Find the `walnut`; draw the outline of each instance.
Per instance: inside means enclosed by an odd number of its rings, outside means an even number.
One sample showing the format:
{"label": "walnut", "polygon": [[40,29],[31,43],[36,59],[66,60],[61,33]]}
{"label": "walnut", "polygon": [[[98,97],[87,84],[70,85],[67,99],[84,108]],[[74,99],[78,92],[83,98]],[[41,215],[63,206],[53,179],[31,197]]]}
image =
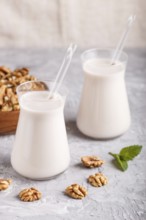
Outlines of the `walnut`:
{"label": "walnut", "polygon": [[16,104],[13,106],[13,110],[20,110],[20,106],[17,104]]}
{"label": "walnut", "polygon": [[41,195],[42,196],[40,192],[36,189],[32,187],[32,188],[25,189],[20,192],[19,195],[20,200],[24,201],[25,202],[30,202],[41,199]]}
{"label": "walnut", "polygon": [[13,88],[7,88],[6,92],[8,97],[11,98],[14,94],[13,90],[11,89]]}
{"label": "walnut", "polygon": [[8,188],[12,181],[11,179],[0,179],[0,192],[2,190],[6,190]]}
{"label": "walnut", "polygon": [[90,168],[99,167],[103,164],[104,164],[104,161],[99,158],[100,157],[94,156],[85,156],[81,157],[82,164],[86,167]]}
{"label": "walnut", "polygon": [[13,95],[11,98],[11,103],[14,105],[18,104],[18,99],[17,95]]}
{"label": "walnut", "polygon": [[6,112],[14,110],[13,109],[13,108],[11,104],[6,103],[6,104],[3,105],[1,109],[2,112]]}
{"label": "walnut", "polygon": [[[8,68],[4,66],[0,66],[0,111],[8,111],[19,110],[19,105],[17,96],[16,91],[16,87],[22,83],[29,81],[33,81],[37,79],[33,76],[29,75],[29,69],[26,68],[16,69],[13,71],[12,71]],[[43,90],[42,86],[39,90]],[[38,88],[36,90],[40,88],[38,86]]]}
{"label": "walnut", "polygon": [[36,82],[38,81],[32,83],[32,88],[30,89],[35,90],[37,91],[38,90],[47,90],[48,89],[47,85],[43,82]]}
{"label": "walnut", "polygon": [[11,73],[11,70],[8,68],[4,66],[0,66],[0,72],[4,74],[8,74],[7,75]]}
{"label": "walnut", "polygon": [[65,191],[66,194],[71,197],[76,199],[80,199],[84,198],[87,194],[87,191],[85,187],[84,189],[84,187],[77,184],[72,184],[72,185],[67,187]]}
{"label": "walnut", "polygon": [[[27,68],[22,68],[20,69],[15,69],[14,74],[14,75],[20,75],[24,76],[29,74],[29,69]],[[20,74],[18,74],[18,73],[19,73]]]}
{"label": "walnut", "polygon": [[105,176],[101,173],[97,173],[93,175],[91,175],[88,177],[88,181],[91,185],[96,187],[100,187],[107,184],[108,182],[108,180],[106,176]]}
{"label": "walnut", "polygon": [[6,102],[10,100],[8,96],[6,94],[3,99],[4,99],[5,103]]}

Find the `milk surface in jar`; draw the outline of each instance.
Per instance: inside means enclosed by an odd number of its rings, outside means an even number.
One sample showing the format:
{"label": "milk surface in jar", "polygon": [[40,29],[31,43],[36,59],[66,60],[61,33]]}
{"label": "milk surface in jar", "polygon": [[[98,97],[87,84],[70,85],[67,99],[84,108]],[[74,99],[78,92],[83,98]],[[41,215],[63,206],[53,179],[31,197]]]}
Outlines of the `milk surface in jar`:
{"label": "milk surface in jar", "polygon": [[69,164],[70,158],[68,145],[65,125],[63,111],[65,100],[61,95],[57,94],[54,95],[53,98],[49,99],[49,91],[31,91],[23,94],[19,100],[20,104],[20,115],[14,145],[11,157],[11,162],[14,169],[20,174],[26,177],[34,179],[46,179],[54,176],[66,170]]}
{"label": "milk surface in jar", "polygon": [[127,95],[124,77],[125,73],[125,63],[120,61],[116,61],[112,66],[111,60],[108,56],[102,57],[102,55],[98,57],[96,53],[93,57],[93,51],[89,51],[90,55],[83,63],[84,78],[84,82],[81,97],[77,119],[77,125],[80,131],[86,135],[95,138],[112,138],[122,134],[129,128],[131,120],[130,117],[130,113]]}

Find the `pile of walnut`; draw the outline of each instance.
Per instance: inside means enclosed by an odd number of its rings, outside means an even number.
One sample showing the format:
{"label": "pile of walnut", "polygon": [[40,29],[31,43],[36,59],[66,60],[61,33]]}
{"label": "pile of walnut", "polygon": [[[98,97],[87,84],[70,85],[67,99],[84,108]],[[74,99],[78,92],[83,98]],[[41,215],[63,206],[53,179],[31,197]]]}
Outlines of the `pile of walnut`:
{"label": "pile of walnut", "polygon": [[[78,184],[72,184],[66,188],[65,193],[69,196],[75,199],[81,199],[85,197],[88,193],[87,189],[85,187],[81,186]],[[83,156],[85,157],[81,157],[81,161],[84,167],[90,168],[94,168],[102,166],[104,163],[105,162],[98,157],[96,156]],[[91,185],[96,187],[100,187],[107,184],[108,182],[108,180],[106,176],[101,173],[95,173],[94,175],[90,175],[87,180]]]}
{"label": "pile of walnut", "polygon": [[18,97],[17,99],[16,91],[16,87],[22,83],[29,81],[35,80],[35,77],[30,75],[29,74],[29,69],[26,68],[16,69],[13,71],[8,68],[4,66],[1,66],[0,69],[0,111],[10,111],[19,110]]}

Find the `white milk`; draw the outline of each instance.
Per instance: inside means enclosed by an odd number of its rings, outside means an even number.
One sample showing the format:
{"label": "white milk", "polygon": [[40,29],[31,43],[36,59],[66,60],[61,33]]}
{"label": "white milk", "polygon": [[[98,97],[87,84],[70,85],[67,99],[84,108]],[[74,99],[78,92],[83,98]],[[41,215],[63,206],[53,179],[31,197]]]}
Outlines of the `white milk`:
{"label": "white milk", "polygon": [[20,174],[26,177],[34,179],[43,179],[47,178],[52,177],[64,171],[68,167],[70,159],[65,125],[64,120],[63,110],[64,106],[64,99],[60,95],[56,95],[53,99],[49,100],[47,91],[35,92],[29,92],[21,96],[20,101],[20,106],[21,110],[13,149],[11,158],[11,162],[14,169]]}
{"label": "white milk", "polygon": [[117,62],[113,65],[111,65],[111,60],[105,59],[100,59],[94,58],[96,59],[91,59],[87,61],[83,64],[83,69],[85,73],[85,78],[84,83],[77,120],[77,125],[80,131],[89,136],[95,138],[112,138],[122,134],[129,128],[130,124],[130,114],[129,107],[125,85],[124,79],[125,67],[121,62]]}

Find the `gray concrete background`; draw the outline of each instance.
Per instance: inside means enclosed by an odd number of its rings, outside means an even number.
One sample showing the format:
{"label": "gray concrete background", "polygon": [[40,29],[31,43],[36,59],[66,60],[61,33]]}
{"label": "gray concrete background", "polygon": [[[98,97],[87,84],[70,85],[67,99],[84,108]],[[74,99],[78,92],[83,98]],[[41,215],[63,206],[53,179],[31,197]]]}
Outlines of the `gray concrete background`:
{"label": "gray concrete background", "polygon": [[[83,76],[81,68],[80,57],[81,50],[78,49],[74,57],[68,74],[64,83],[70,90],[65,109],[66,126],[71,154],[71,163],[69,169],[57,178],[47,181],[32,181],[24,178],[17,174],[12,168],[10,162],[10,155],[14,139],[14,135],[10,135],[0,136],[0,177],[9,177],[13,179],[13,183],[7,191],[0,192],[0,220],[16,220],[20,219],[25,220],[68,220],[72,219],[85,220],[145,220],[146,218],[146,127],[146,50],[139,50],[137,49],[127,50],[129,57],[129,61],[126,76],[126,81],[132,116],[132,123],[131,127],[127,133],[120,137],[112,140],[102,141],[94,140],[84,136],[77,130],[75,121],[83,80]],[[30,67],[31,72],[38,77],[45,78],[54,78],[64,54],[64,50],[55,49],[49,50],[0,50],[0,65],[4,64],[12,68],[19,67],[24,65]],[[109,183],[105,187],[95,188],[89,185],[85,180],[89,175],[98,171],[98,169],[92,170],[83,168],[80,163],[80,157],[84,155],[89,155],[92,154],[98,155],[107,162],[103,167],[103,173],[109,178]],[[114,167],[111,156],[107,152],[119,152],[120,148],[133,144],[137,144],[144,145],[141,154],[131,162],[129,162],[129,168],[126,172],[122,172]],[[64,195],[64,188],[73,183],[83,184],[89,190],[89,194],[84,200],[74,200]],[[32,186],[38,188],[43,194],[42,200],[31,203],[22,203],[17,197],[18,193],[23,189]]]}

